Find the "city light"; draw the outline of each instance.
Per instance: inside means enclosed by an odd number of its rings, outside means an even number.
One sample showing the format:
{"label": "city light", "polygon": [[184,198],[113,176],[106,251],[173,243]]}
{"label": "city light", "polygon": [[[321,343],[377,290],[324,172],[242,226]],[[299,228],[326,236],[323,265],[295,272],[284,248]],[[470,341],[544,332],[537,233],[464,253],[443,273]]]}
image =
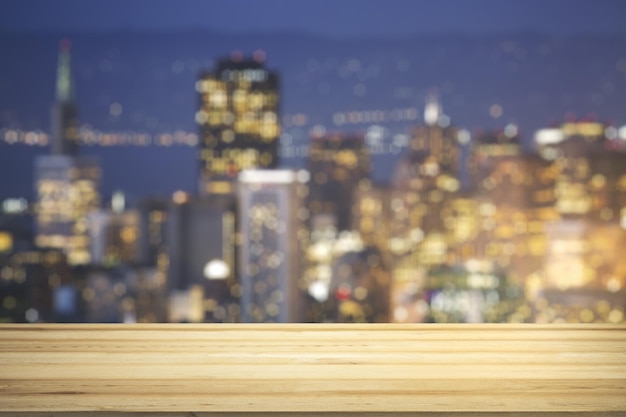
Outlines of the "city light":
{"label": "city light", "polygon": [[204,274],[207,279],[214,280],[222,280],[228,277],[230,273],[230,269],[224,261],[220,260],[212,260],[207,263],[204,269]]}
{"label": "city light", "polygon": [[[0,146],[3,152],[29,156],[34,194],[22,187],[2,198],[0,220],[0,321],[49,322],[432,322],[620,323],[625,322],[626,264],[626,128],[619,112],[623,58],[610,54],[612,65],[588,65],[608,68],[602,77],[577,88],[561,71],[567,51],[574,57],[594,47],[542,38],[538,41],[468,41],[467,48],[452,40],[384,46],[365,53],[349,43],[308,50],[305,38],[299,51],[261,44],[262,49],[223,51],[215,56],[187,57],[188,52],[131,65],[126,45],[81,50],[89,41],[62,41],[48,71],[56,67],[51,114],[52,124],[27,115],[13,85],[0,77],[0,89],[9,92],[16,104],[0,108]],[[467,81],[473,73],[481,73],[490,83]],[[158,177],[145,169],[148,158],[157,168]],[[31,67],[44,81],[46,68]],[[7,187],[25,179],[5,178]],[[529,68],[550,76],[528,76]],[[515,85],[522,71],[527,82]]]}

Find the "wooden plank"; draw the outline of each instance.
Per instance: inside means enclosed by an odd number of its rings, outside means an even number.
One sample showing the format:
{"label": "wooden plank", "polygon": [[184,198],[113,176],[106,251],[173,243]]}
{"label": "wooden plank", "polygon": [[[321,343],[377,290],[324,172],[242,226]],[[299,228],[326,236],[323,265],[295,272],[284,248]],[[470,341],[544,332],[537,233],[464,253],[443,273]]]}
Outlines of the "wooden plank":
{"label": "wooden plank", "polygon": [[32,325],[0,325],[0,414],[16,414],[21,416],[105,414],[110,412],[149,413],[156,415],[219,415],[227,413],[267,416],[271,413],[323,413],[352,415],[367,412],[369,416],[413,413],[442,417],[450,415],[538,415],[566,413],[606,416],[626,415],[626,326],[614,325],[338,325],[305,324],[259,325],[161,324],[89,325],[36,324]]}

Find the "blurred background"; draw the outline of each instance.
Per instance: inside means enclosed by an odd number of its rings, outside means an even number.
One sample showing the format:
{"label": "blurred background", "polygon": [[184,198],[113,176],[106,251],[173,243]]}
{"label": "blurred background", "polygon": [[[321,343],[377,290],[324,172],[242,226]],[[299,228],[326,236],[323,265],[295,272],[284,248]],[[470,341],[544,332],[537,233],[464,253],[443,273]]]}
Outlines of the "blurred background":
{"label": "blurred background", "polygon": [[567,322],[620,323],[626,321],[626,28],[626,3],[620,0],[335,0],[177,0],[0,0],[0,320],[4,322]]}

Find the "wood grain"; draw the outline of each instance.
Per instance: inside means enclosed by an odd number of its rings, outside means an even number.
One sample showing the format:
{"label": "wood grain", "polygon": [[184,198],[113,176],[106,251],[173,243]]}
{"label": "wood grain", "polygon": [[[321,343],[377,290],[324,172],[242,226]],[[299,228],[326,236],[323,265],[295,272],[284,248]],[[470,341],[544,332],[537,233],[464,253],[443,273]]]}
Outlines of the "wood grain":
{"label": "wood grain", "polygon": [[255,413],[259,416],[274,412],[349,413],[420,413],[437,416],[494,413],[523,413],[617,416],[626,414],[626,326],[600,325],[326,325],[315,324],[239,325],[166,324],[162,325],[73,325],[41,324],[33,325],[0,325],[0,413],[82,415],[89,410],[97,415],[109,412],[158,413]]}

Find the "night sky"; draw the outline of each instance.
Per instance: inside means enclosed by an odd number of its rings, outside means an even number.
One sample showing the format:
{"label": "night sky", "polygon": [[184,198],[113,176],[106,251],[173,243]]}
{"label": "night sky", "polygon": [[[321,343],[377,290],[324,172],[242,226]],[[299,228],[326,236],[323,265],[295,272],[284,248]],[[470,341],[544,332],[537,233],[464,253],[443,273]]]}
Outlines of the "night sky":
{"label": "night sky", "polygon": [[121,29],[173,30],[177,29],[200,28],[236,32],[279,31],[294,30],[331,36],[395,36],[416,33],[456,33],[479,34],[533,32],[552,34],[626,33],[626,1],[620,0],[311,0],[108,0],[0,0],[0,28],[4,30],[35,31],[49,30],[72,31],[105,31]]}

